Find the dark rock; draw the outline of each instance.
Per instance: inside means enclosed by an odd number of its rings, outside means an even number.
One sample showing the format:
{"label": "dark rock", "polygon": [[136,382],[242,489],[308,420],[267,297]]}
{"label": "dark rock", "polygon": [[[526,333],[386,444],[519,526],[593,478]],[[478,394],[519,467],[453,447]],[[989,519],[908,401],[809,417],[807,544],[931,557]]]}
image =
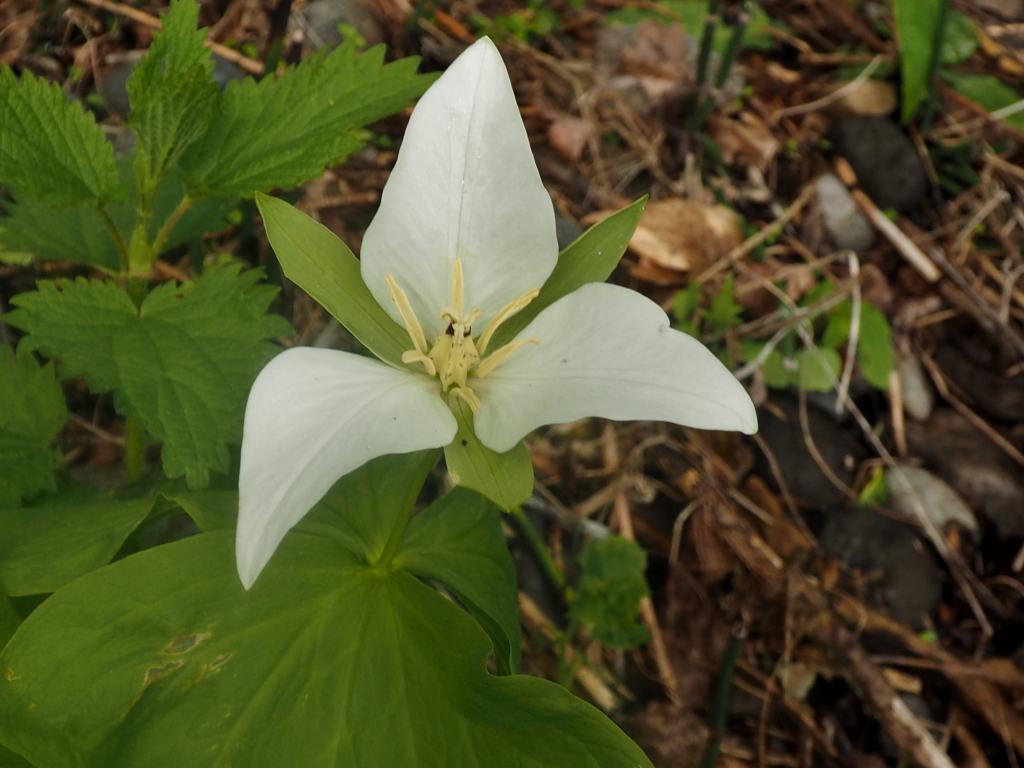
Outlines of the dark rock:
{"label": "dark rock", "polygon": [[924,618],[932,614],[941,596],[942,586],[942,573],[931,551],[920,539],[915,528],[871,509],[853,506],[830,509],[823,517],[818,535],[824,551],[865,575],[866,599],[882,607],[894,618],[911,626],[922,626]]}
{"label": "dark rock", "polygon": [[[843,491],[835,486],[822,471],[807,448],[800,422],[798,405],[794,397],[782,396],[771,400],[781,413],[780,417],[767,408],[760,410],[760,434],[773,453],[786,486],[797,501],[816,508],[821,508],[845,504],[848,500]],[[848,485],[852,484],[857,467],[865,455],[864,447],[858,439],[828,416],[809,406],[808,411],[809,432],[816,448],[828,466],[838,478]],[[765,475],[771,477],[770,468],[765,468]]]}
{"label": "dark rock", "polygon": [[1024,536],[1024,483],[1020,468],[1015,465],[974,426],[952,409],[940,409],[925,423],[907,422],[908,444],[915,453],[920,456],[974,508],[987,518],[1003,538]]}
{"label": "dark rock", "polygon": [[929,186],[927,174],[914,145],[898,125],[887,118],[855,116],[841,119],[830,130],[829,137],[838,153],[847,159],[857,175],[860,185],[881,209],[892,208],[906,213],[911,210],[924,198]]}
{"label": "dark rock", "polygon": [[976,338],[963,338],[937,346],[935,358],[944,374],[958,386],[981,411],[995,418],[1011,421],[1024,421],[1024,377],[1008,378],[1003,372],[1005,367],[987,344],[978,344]]}

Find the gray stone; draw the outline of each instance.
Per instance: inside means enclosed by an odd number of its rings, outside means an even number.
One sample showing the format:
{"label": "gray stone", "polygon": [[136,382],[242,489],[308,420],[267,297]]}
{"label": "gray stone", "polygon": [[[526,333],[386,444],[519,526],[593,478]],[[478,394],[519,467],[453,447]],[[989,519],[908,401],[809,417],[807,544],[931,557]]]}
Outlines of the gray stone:
{"label": "gray stone", "polygon": [[302,9],[300,25],[305,35],[310,49],[331,48],[335,47],[343,41],[342,26],[352,27],[369,45],[383,42],[385,35],[381,23],[366,4],[360,0],[315,0]]}
{"label": "gray stone", "polygon": [[978,524],[974,514],[954,489],[941,479],[924,469],[915,466],[904,465],[892,468],[888,476],[889,496],[888,505],[895,511],[911,519],[917,519],[918,515],[916,508],[918,501],[922,510],[940,532],[950,523],[954,523],[975,536],[979,534]]}
{"label": "gray stone", "polygon": [[860,253],[864,252],[873,244],[875,235],[874,228],[855,202],[849,191],[839,178],[829,172],[820,177],[816,183],[816,196],[825,229],[835,248],[843,250],[850,250]]}
{"label": "gray stone", "polygon": [[900,384],[904,408],[905,412],[914,419],[922,421],[928,419],[934,409],[935,401],[935,395],[931,384],[918,358],[912,355],[897,353],[895,362],[897,374]]}
{"label": "gray stone", "polygon": [[887,118],[855,116],[840,119],[829,132],[829,137],[838,153],[846,158],[855,172],[861,187],[880,208],[909,212],[921,202],[930,187],[927,173],[913,143],[898,125]]}

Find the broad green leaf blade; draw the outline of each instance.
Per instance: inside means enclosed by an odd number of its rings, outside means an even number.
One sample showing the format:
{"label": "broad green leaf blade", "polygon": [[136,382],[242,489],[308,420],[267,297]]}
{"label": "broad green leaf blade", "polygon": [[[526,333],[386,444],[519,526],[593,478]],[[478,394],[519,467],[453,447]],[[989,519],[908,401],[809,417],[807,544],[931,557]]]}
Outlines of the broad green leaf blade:
{"label": "broad green leaf blade", "polygon": [[502,533],[499,510],[484,497],[468,490],[456,489],[440,499],[414,518],[393,563],[422,578],[436,580],[457,596],[491,637],[499,673],[508,674],[519,670],[521,659],[520,629],[515,568]]}
{"label": "broad green leaf blade", "polygon": [[238,514],[238,491],[206,490],[208,491],[162,491],[159,495],[160,501],[172,509],[177,508],[184,512],[202,531],[233,530],[236,526]]}
{"label": "broad green leaf blade", "polygon": [[20,596],[53,592],[71,580],[109,563],[128,537],[144,520],[153,506],[153,497],[123,499],[109,498],[67,498],[59,495],[36,505],[18,508],[0,508],[0,530],[6,531],[0,539],[0,591],[12,596]]}
{"label": "broad green leaf blade", "polygon": [[395,366],[401,366],[401,354],[412,346],[408,335],[377,303],[362,279],[358,260],[341,240],[325,227],[283,200],[261,194],[256,199],[269,240],[286,276],[318,302],[377,357]]}
{"label": "broad green leaf blade", "polygon": [[492,343],[494,349],[511,340],[522,330],[546,307],[585,284],[592,282],[604,282],[611,275],[625,251],[647,203],[645,196],[591,227],[561,252],[554,270],[542,288],[538,297],[524,309],[501,326]]}
{"label": "broad green leaf blade", "polygon": [[571,606],[571,613],[575,619],[589,626],[594,637],[609,646],[626,649],[638,646],[648,639],[647,629],[638,621],[641,600],[649,594],[645,573],[647,559],[645,551],[634,542],[618,536],[610,536],[604,539],[592,540],[587,544],[580,558],[581,575]]}
{"label": "broad green leaf blade", "polygon": [[[641,751],[599,712],[551,682],[525,677],[492,677],[485,672],[488,639],[465,612],[405,572],[368,567],[333,541],[304,534],[291,534],[253,590],[244,594],[234,570],[232,534],[219,531],[143,552],[75,581],[49,599],[26,620],[0,657],[0,740],[32,761],[50,768],[218,766],[407,766],[457,768],[487,764],[496,768],[649,766]],[[88,695],[88,707],[68,692]]]}
{"label": "broad green leaf blade", "polygon": [[[1005,84],[995,76],[971,73],[949,71],[943,75],[953,88],[964,97],[981,105],[988,112],[993,113],[1015,104],[1024,99],[1024,95]],[[1024,111],[1018,111],[1003,118],[1009,124],[1019,131],[1024,131]]]}
{"label": "broad green leaf blade", "polygon": [[204,44],[207,31],[197,29],[199,7],[194,0],[174,0],[168,12],[162,16],[163,30],[157,33],[148,51],[132,72],[126,84],[131,105],[129,121],[137,136],[136,170],[143,199],[148,200],[168,168],[175,164],[189,146],[204,133],[212,117],[218,92],[212,72],[213,64],[212,56]]}
{"label": "broad green leaf blade", "polygon": [[22,343],[59,360],[64,376],[83,376],[94,392],[115,391],[115,407],[124,416],[139,416],[150,435],[164,443],[162,458],[165,473],[172,478],[185,476],[191,488],[205,487],[211,471],[227,472],[229,461],[228,445],[239,443],[246,395],[259,369],[276,351],[267,339],[290,331],[285,320],[265,313],[277,289],[258,283],[260,271],[241,272],[236,264],[208,269],[198,280],[187,284],[165,283],[152,292],[137,311],[124,289],[107,282],[76,280],[39,283],[36,292],[21,294],[12,301],[18,307],[6,319],[29,334]]}
{"label": "broad green leaf blade", "polygon": [[456,484],[474,490],[490,499],[503,510],[507,511],[521,504],[532,495],[534,480],[532,463],[524,442],[504,453],[496,453],[480,443],[473,429],[473,415],[467,405],[459,398],[451,398],[449,403],[458,422],[459,430],[454,441],[444,449],[445,458],[449,473]]}
{"label": "broad green leaf blade", "polygon": [[312,512],[297,526],[296,530],[336,539],[348,550],[365,562],[375,564],[379,562],[395,529],[405,525],[427,476],[438,462],[439,450],[429,450],[377,458],[339,480]]}
{"label": "broad green leaf blade", "polygon": [[900,57],[902,81],[902,100],[901,115],[903,122],[907,122],[913,117],[921,103],[928,97],[932,86],[929,80],[935,58],[938,54],[942,22],[949,0],[893,0],[893,10]]}
{"label": "broad green leaf blade", "polygon": [[359,54],[352,45],[345,45],[329,53],[316,55],[285,71],[281,76],[269,76],[258,82],[248,78],[230,83],[216,108],[217,118],[203,137],[188,150],[182,162],[193,192],[250,197],[255,192],[296,186],[360,148],[367,139],[356,130],[401,109],[426,89],[433,77],[416,74],[418,59],[410,58],[384,65],[384,46]]}
{"label": "broad green leaf blade", "polygon": [[37,258],[45,260],[63,260],[113,269],[120,268],[121,259],[115,239],[104,223],[96,207],[87,203],[74,205],[60,205],[48,203],[34,198],[28,198],[8,205],[4,217],[0,219],[0,250],[28,253]]}
{"label": "broad green leaf blade", "polygon": [[31,764],[26,761],[20,756],[0,744],[0,768],[34,768]]}
{"label": "broad green leaf blade", "polygon": [[26,69],[19,79],[8,66],[0,66],[0,183],[9,186],[20,196],[32,196],[52,203],[75,204],[100,202],[114,197],[120,184],[112,146],[106,139],[94,119],[80,104],[69,101],[58,85],[37,78]]}
{"label": "broad green leaf blade", "polygon": [[16,504],[23,499],[42,491],[53,490],[55,486],[54,473],[61,459],[50,446],[63,427],[68,416],[62,390],[56,379],[52,365],[40,366],[31,354],[16,355],[7,345],[0,345],[0,451],[0,505]]}
{"label": "broad green leaf blade", "polygon": [[[21,617],[17,612],[8,596],[0,590],[0,649],[2,649],[13,635],[22,621]],[[3,761],[5,755],[1,747],[0,749],[0,766],[7,766]]]}

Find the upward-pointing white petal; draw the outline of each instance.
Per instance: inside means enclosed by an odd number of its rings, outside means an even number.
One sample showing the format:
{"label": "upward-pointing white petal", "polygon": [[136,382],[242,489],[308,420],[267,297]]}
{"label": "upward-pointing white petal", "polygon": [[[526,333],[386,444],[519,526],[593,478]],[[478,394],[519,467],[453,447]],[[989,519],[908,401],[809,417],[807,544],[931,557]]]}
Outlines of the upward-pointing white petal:
{"label": "upward-pointing white petal", "polygon": [[552,203],[540,179],[504,64],[494,44],[485,37],[466,50],[420,100],[411,117],[393,171],[383,191],[379,210],[365,233],[361,253],[362,276],[379,303],[399,322],[383,279],[391,273],[406,293],[430,340],[443,330],[438,312],[450,303],[451,265],[457,257],[463,263],[466,287],[466,308],[480,307],[482,324],[506,304],[531,289],[540,287],[554,268],[558,252]]}
{"label": "upward-pointing white petal", "polygon": [[408,371],[395,369],[366,357],[323,349],[294,348],[279,355],[262,370],[253,386],[246,407],[239,484],[239,518],[236,539],[236,556],[239,575],[246,590],[252,585],[286,534],[322,497],[339,478],[377,456],[445,446],[454,438],[458,425],[440,396],[437,381]]}
{"label": "upward-pointing white petal", "polygon": [[755,408],[742,385],[714,355],[696,339],[670,328],[666,314],[654,303],[634,291],[608,284],[587,284],[543,310],[518,337],[540,339],[540,344],[522,347],[486,378],[471,381],[483,404],[475,416],[475,431],[482,442],[494,451],[505,452],[536,427],[594,416],[617,420],[660,420],[698,428],[757,432]]}

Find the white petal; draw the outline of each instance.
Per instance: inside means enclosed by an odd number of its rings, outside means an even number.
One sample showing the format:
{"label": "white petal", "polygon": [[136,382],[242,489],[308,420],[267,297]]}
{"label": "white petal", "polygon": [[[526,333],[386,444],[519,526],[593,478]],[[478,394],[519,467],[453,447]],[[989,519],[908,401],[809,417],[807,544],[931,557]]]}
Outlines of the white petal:
{"label": "white petal", "polygon": [[504,64],[494,44],[485,37],[466,50],[420,100],[411,117],[395,166],[383,192],[379,209],[364,236],[361,253],[362,277],[380,304],[399,322],[383,280],[391,273],[406,292],[430,340],[443,330],[438,312],[450,303],[451,264],[461,258],[465,274],[467,310],[478,307],[482,310],[481,326],[501,307],[531,289],[540,287],[554,268],[558,252],[552,203],[541,181]]}
{"label": "white petal", "polygon": [[340,478],[375,457],[448,445],[457,431],[456,421],[439,395],[437,380],[390,367],[375,360],[348,353],[312,348],[294,348],[279,355],[262,370],[253,385],[246,408],[239,483],[239,517],[236,540],[237,567],[244,586],[249,589],[285,535]]}
{"label": "white petal", "polygon": [[755,408],[742,385],[714,355],[696,339],[670,328],[666,314],[654,303],[634,291],[608,284],[587,284],[546,308],[518,337],[541,339],[539,344],[522,347],[486,378],[470,381],[483,403],[475,418],[475,431],[482,442],[494,451],[506,451],[537,426],[573,421],[590,416],[619,420],[660,420],[698,428],[757,432]]}

